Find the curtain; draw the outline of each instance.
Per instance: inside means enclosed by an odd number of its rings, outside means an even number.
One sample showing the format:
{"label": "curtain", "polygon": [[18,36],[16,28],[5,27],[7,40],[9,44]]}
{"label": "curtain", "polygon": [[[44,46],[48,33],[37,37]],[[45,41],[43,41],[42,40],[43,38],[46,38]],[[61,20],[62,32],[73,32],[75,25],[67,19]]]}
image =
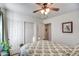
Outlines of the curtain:
{"label": "curtain", "polygon": [[2,42],[2,15],[0,11],[0,42]]}

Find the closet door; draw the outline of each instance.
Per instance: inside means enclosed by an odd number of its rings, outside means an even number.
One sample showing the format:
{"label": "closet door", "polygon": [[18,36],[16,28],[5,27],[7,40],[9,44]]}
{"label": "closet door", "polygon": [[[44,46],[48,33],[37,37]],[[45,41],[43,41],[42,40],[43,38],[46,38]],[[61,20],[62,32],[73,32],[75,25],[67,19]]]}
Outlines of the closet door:
{"label": "closet door", "polygon": [[25,42],[24,40],[25,44],[33,42],[34,30],[34,24],[29,22],[25,22],[24,25],[24,38]]}

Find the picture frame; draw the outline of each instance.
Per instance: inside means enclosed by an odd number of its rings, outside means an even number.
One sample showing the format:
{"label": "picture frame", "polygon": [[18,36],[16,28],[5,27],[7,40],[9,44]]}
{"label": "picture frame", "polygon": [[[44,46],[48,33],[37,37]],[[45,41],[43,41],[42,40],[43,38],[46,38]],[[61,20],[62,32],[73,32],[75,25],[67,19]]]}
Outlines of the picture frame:
{"label": "picture frame", "polygon": [[73,31],[73,22],[65,22],[63,23],[62,24],[62,32],[65,33],[72,33]]}

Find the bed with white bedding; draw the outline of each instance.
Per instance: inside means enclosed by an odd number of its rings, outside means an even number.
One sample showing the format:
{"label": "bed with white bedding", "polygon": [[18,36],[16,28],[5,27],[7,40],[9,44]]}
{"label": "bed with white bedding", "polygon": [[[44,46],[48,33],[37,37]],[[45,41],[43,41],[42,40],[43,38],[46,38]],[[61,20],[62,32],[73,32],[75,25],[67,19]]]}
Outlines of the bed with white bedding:
{"label": "bed with white bedding", "polygon": [[71,48],[70,48],[67,46],[62,45],[53,43],[49,41],[45,40],[39,40],[41,41],[37,41],[33,43],[31,43],[31,45],[29,47],[29,55],[32,56],[76,56],[74,55],[79,56],[79,48],[76,48],[75,50]]}

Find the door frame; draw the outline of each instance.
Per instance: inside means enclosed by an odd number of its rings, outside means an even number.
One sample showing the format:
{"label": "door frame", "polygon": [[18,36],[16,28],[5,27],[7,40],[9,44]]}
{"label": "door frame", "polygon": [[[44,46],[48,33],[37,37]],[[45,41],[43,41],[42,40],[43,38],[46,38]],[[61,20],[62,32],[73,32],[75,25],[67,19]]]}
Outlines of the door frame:
{"label": "door frame", "polygon": [[[52,28],[52,23],[47,23],[48,27],[50,24],[50,34],[51,36],[50,37],[51,39],[47,39],[51,41],[52,41],[52,31],[51,32]],[[44,25],[46,25],[45,23]],[[45,29],[45,31],[46,31],[46,30]]]}

